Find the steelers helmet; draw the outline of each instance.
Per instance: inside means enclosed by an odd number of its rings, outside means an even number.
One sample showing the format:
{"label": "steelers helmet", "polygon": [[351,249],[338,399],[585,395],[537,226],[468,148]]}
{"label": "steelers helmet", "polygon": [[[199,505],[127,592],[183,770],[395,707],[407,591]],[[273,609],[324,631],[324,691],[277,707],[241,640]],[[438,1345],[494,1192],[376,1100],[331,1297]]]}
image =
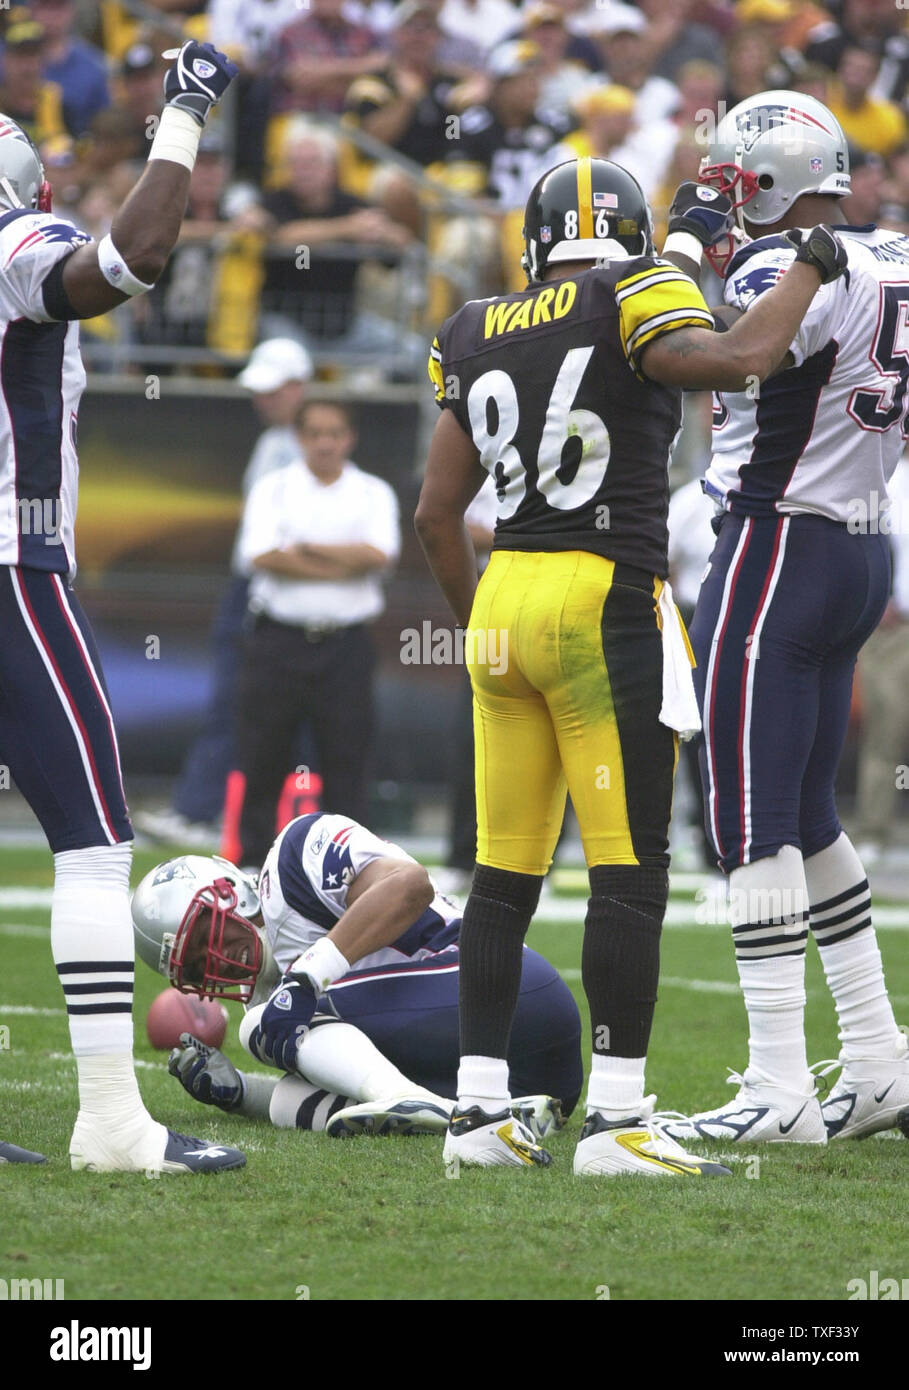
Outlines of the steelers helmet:
{"label": "steelers helmet", "polygon": [[779,221],[798,198],[806,193],[846,198],[850,191],[849,152],[845,134],[832,112],[814,97],[793,91],[777,89],[754,94],[734,107],[720,121],[699,172],[699,181],[719,188],[733,200],[739,224],[743,226],[741,209],[747,205],[748,222],[764,227]]}
{"label": "steelers helmet", "polygon": [[653,253],[652,220],[649,207],[639,184],[623,167],[607,159],[584,157],[558,165],[546,173],[533,188],[526,205],[523,232],[525,250],[521,263],[530,283],[542,281],[547,266],[561,262],[606,260]]}

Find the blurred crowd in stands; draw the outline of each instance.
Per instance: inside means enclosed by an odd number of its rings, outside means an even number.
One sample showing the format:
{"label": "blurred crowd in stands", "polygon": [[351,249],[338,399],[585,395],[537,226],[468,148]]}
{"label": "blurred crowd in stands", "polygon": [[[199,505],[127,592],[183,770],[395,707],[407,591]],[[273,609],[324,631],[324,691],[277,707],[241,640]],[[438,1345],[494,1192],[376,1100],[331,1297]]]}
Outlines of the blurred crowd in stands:
{"label": "blurred crowd in stands", "polygon": [[305,345],[324,374],[354,368],[408,379],[424,371],[426,334],[462,299],[520,285],[520,209],[542,170],[582,152],[614,159],[635,174],[652,203],[659,234],[676,183],[697,173],[714,113],[763,88],[786,86],[809,92],[833,107],[853,147],[853,189],[843,220],[909,229],[909,29],[899,0],[657,0],[535,0],[522,6],[501,0],[185,0],[35,0],[3,11],[0,109],[21,123],[40,146],[58,210],[100,236],[142,165],[162,102],[163,53],[186,35],[208,38],[239,61],[243,74],[231,99],[203,138],[180,243],[157,290],[85,330],[95,366],[173,364],[211,371],[237,364],[264,336],[292,336]]}

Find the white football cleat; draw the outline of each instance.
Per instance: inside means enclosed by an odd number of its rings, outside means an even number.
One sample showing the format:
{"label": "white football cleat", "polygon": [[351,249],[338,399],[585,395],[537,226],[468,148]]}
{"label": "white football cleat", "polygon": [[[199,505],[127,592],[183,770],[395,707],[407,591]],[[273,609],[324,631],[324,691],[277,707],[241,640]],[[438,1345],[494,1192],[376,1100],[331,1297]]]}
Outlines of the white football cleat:
{"label": "white football cleat", "polygon": [[573,1171],[576,1176],[615,1176],[627,1174],[676,1177],[731,1176],[731,1170],[718,1163],[686,1153],[665,1131],[662,1121],[651,1114],[655,1097],[645,1099],[639,1115],[611,1122],[596,1110],[588,1113],[574,1156]]}
{"label": "white football cleat", "polygon": [[567,1124],[567,1120],[562,1111],[560,1100],[544,1094],[517,1098],[512,1098],[510,1105],[512,1115],[531,1131],[537,1140],[541,1141]]}
{"label": "white football cleat", "polygon": [[72,1170],[77,1171],[104,1172],[139,1172],[149,1176],[210,1172],[243,1167],[246,1160],[241,1151],[175,1132],[155,1122],[151,1122],[141,1140],[127,1145],[119,1145],[116,1138],[103,1130],[98,1124],[80,1113],[77,1118],[69,1150]]}
{"label": "white football cleat", "polygon": [[447,1129],[442,1158],[446,1166],[455,1163],[478,1167],[507,1166],[525,1167],[534,1166],[548,1167],[552,1161],[551,1155],[536,1142],[533,1132],[507,1108],[492,1116],[476,1105],[463,1112],[455,1106]]}
{"label": "white football cleat", "polygon": [[385,1136],[389,1135],[440,1134],[446,1132],[453,1103],[440,1097],[431,1099],[418,1095],[412,1097],[396,1097],[383,1101],[369,1101],[349,1106],[336,1112],[327,1123],[325,1131],[330,1137],[340,1138],[366,1135]]}
{"label": "white football cleat", "polygon": [[[876,1058],[844,1061],[836,1084],[821,1106],[829,1140],[862,1137],[897,1126],[899,1113],[909,1105],[909,1039],[901,1032],[896,1056],[891,1060]],[[819,1063],[817,1067],[821,1076],[841,1063]]]}
{"label": "white football cleat", "polygon": [[746,1070],[744,1075],[731,1071],[726,1083],[739,1085],[738,1093],[727,1105],[688,1116],[666,1113],[660,1120],[661,1130],[672,1138],[683,1142],[702,1139],[722,1140],[729,1142],[786,1142],[824,1145],[827,1141],[827,1131],[816,1089],[800,1092],[762,1082]]}

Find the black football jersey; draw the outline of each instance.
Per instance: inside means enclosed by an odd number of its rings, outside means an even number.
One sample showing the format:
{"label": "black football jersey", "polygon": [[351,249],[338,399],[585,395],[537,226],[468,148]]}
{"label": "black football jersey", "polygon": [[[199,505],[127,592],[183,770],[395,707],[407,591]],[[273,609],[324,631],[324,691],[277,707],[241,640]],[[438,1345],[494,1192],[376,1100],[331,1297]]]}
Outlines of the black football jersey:
{"label": "black football jersey", "polygon": [[681,391],[646,379],[638,366],[641,350],[661,334],[688,325],[713,328],[713,320],[696,284],[670,263],[645,255],[492,299],[470,301],[444,323],[432,346],[428,367],[438,404],[453,411],[497,484],[498,512],[494,548],[518,550],[587,550],[666,578],[667,569],[668,458],[681,418]]}

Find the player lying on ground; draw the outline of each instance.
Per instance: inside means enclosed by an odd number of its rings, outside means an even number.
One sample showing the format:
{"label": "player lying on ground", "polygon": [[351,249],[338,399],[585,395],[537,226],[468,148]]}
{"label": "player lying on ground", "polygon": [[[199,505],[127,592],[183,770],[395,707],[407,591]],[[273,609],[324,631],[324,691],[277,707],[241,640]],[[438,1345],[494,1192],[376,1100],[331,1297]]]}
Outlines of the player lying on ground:
{"label": "player lying on ground", "polygon": [[[749,1022],[748,1066],[730,1077],[740,1089],[726,1104],[668,1125],[675,1138],[823,1143],[891,1128],[909,1102],[909,1048],[888,999],[865,870],[837,815],[836,775],[849,720],[855,659],[885,610],[891,586],[889,539],[877,516],[888,508],[887,485],[905,446],[908,374],[909,238],[888,229],[839,225],[840,202],[850,191],[848,144],[835,116],[816,99],[796,92],[771,90],[750,97],[723,117],[700,174],[734,198],[744,239],[728,265],[723,298],[744,333],[794,259],[787,233],[806,239],[818,222],[834,222],[848,259],[845,275],[818,291],[777,374],[756,392],[722,392],[715,401],[713,455],[703,485],[718,507],[717,535],[691,627],[704,729],[701,763],[708,831],[729,884],[730,916],[736,960]],[[815,940],[839,1021],[841,1075],[821,1104],[815,1074],[832,1071],[837,1062],[808,1065],[804,1027],[806,946],[810,930]]]}
{"label": "player lying on ground", "polygon": [[[124,798],[116,736],[94,638],[71,586],[76,570],[73,545],[78,479],[76,420],[84,379],[76,320],[99,316],[156,283],[178,238],[202,126],[238,69],[210,45],[187,42],[164,77],[165,104],[144,172],[99,243],[50,210],[50,193],[36,148],[16,123],[0,115],[0,631],[0,757],[37,817],[55,857],[50,946],[63,989],[78,1077],[79,1109],[69,1148],[73,1169],[181,1173],[243,1166],[243,1154],[171,1132],[148,1115],[139,1093],[132,1062],[134,955],[128,906],[132,831]],[[44,1162],[43,1157],[0,1143],[0,1162]]]}
{"label": "player lying on ground", "polygon": [[[625,1172],[682,1177],[729,1171],[689,1155],[652,1124],[653,1099],[644,1097],[645,1062],[658,984],[660,935],[668,894],[668,833],[677,738],[700,727],[687,650],[667,580],[668,453],[680,422],[681,388],[743,389],[775,371],[821,283],[840,275],[845,255],[831,232],[820,229],[796,250],[795,263],[743,323],[721,336],[694,281],[654,253],[651,214],[637,182],[611,161],[580,158],[549,171],[532,191],[524,215],[526,291],[466,304],[442,325],[428,367],[440,408],[415,521],[427,558],[459,624],[485,639],[466,648],[474,693],[478,830],[477,868],[464,916],[461,956],[461,1058],[457,1106],[446,1138],[445,1155],[478,1165],[550,1162],[529,1136],[522,1152],[500,1145],[495,1133],[509,1098],[506,1056],[525,936],[550,864],[568,788],[579,822],[591,884],[581,964],[594,1044],[586,1118],[573,1163],[578,1175]],[[679,190],[669,215],[674,254],[694,254],[728,231],[732,204],[722,193],[686,184]],[[491,562],[479,583],[463,513],[489,473],[496,479],[499,513]],[[507,669],[488,658],[507,639]]]}
{"label": "player lying on ground", "polygon": [[[311,814],[292,821],[281,833],[267,857],[257,885],[224,859],[189,856],[169,861],[150,872],[134,891],[132,906],[138,954],[180,989],[209,997],[239,999],[248,1007],[239,1035],[251,1055],[287,1074],[282,1079],[237,1073],[227,1059],[192,1041],[171,1067],[193,1097],[287,1126],[333,1133],[445,1131],[455,1090],[458,1055],[457,1013],[460,913],[436,892],[425,869],[399,848],[342,815]],[[581,1088],[580,1019],[572,994],[553,967],[534,951],[525,950],[509,1066],[514,1093],[540,1100],[516,1102],[537,1133],[546,1130],[574,1108]]]}

